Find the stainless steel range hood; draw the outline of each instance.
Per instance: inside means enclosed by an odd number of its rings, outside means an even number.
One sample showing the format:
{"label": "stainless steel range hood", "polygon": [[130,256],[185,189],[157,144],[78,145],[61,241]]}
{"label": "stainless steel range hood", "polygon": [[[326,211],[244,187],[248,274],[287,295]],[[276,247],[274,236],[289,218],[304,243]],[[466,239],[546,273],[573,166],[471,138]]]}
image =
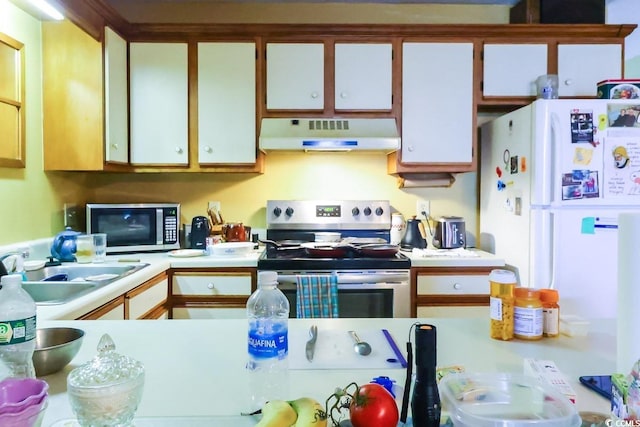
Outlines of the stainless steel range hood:
{"label": "stainless steel range hood", "polygon": [[275,150],[304,151],[380,151],[391,152],[400,149],[400,139],[395,120],[391,118],[358,118],[354,119],[330,118],[263,118],[259,140],[259,148],[264,151]]}

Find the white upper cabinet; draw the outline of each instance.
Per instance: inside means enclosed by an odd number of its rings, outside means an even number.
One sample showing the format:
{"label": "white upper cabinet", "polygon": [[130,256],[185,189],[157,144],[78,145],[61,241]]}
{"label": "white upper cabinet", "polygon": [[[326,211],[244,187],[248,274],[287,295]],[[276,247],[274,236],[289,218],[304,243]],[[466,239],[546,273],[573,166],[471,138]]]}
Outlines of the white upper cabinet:
{"label": "white upper cabinet", "polygon": [[379,43],[361,44],[351,44],[341,43],[335,45],[335,110],[390,110],[392,106],[392,45]]}
{"label": "white upper cabinet", "polygon": [[403,43],[402,105],[402,163],[470,163],[473,159],[474,121],[473,92],[473,43]]}
{"label": "white upper cabinet", "polygon": [[604,80],[622,78],[622,48],[620,44],[559,44],[558,49],[558,58],[559,96],[563,97],[586,96],[595,97],[597,93],[597,83]]}
{"label": "white upper cabinet", "polygon": [[130,97],[131,131],[131,164],[182,165],[188,164],[188,55],[186,43],[130,43]]}
{"label": "white upper cabinet", "polygon": [[536,80],[538,76],[547,74],[547,61],[548,49],[547,44],[485,44],[483,58],[483,96],[516,96],[527,97],[536,95]]}
{"label": "white upper cabinet", "polygon": [[198,43],[198,160],[200,164],[217,163],[256,163],[256,74],[255,43],[239,43]]}
{"label": "white upper cabinet", "polygon": [[127,65],[127,42],[115,32],[109,28],[105,26],[104,52],[105,96],[105,160],[108,162],[129,163],[128,109],[127,90],[128,86]]}
{"label": "white upper cabinet", "polygon": [[267,109],[276,110],[302,109],[307,110],[323,110],[324,106],[324,45],[320,43],[268,43],[266,49]]}

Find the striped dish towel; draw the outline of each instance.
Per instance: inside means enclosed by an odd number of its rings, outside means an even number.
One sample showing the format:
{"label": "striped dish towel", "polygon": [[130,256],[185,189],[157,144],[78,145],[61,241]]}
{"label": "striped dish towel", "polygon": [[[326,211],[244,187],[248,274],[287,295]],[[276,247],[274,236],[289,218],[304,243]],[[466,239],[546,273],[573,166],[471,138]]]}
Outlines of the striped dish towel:
{"label": "striped dish towel", "polygon": [[338,318],[338,297],[337,275],[296,275],[297,287],[296,309],[298,318]]}

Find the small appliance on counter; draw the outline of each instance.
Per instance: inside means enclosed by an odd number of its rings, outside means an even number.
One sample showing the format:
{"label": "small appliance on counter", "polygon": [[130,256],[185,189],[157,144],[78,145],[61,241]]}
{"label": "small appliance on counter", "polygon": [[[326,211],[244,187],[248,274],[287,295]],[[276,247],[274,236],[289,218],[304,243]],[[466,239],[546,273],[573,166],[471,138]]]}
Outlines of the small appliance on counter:
{"label": "small appliance on counter", "polygon": [[400,245],[402,249],[410,250],[415,248],[419,249],[423,249],[427,248],[426,233],[422,221],[415,216],[414,216],[406,221],[406,231],[401,241]]}
{"label": "small appliance on counter", "polygon": [[439,249],[449,249],[464,248],[466,244],[465,220],[461,217],[451,216],[443,216],[438,219],[435,229],[435,233],[433,239],[433,245]]}
{"label": "small appliance on counter", "polygon": [[197,216],[192,219],[190,238],[191,248],[205,250],[206,248],[206,238],[210,235],[211,227],[208,218],[204,216]]}
{"label": "small appliance on counter", "polygon": [[86,234],[107,233],[107,250],[107,254],[122,253],[166,251],[180,248],[179,233],[180,203],[138,203],[104,204],[88,203],[86,207]]}

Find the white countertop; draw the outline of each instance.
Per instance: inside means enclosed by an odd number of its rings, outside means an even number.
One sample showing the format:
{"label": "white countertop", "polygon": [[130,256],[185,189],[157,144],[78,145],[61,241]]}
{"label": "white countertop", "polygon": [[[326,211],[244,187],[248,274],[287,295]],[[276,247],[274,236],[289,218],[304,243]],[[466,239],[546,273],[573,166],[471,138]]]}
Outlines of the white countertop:
{"label": "white countertop", "polygon": [[[44,378],[50,384],[50,403],[42,426],[48,427],[60,420],[74,418],[65,392],[68,371],[94,358],[99,338],[108,332],[116,344],[117,352],[141,361],[145,365],[146,376],[144,394],[136,417],[189,417],[236,416],[247,409],[248,381],[244,367],[246,359],[246,320],[211,320],[105,321],[41,321],[41,327],[70,326],[83,329],[86,333],[80,352],[64,370]],[[588,337],[572,337],[547,338],[537,342],[493,340],[489,338],[489,320],[462,319],[291,319],[290,324],[290,350],[305,345],[299,339],[312,323],[318,324],[320,330],[358,330],[387,328],[404,354],[411,324],[418,322],[436,325],[438,337],[438,366],[462,365],[469,372],[502,372],[523,373],[523,358],[553,360],[577,393],[577,410],[608,413],[609,402],[578,383],[578,377],[584,375],[611,374],[615,368],[615,320],[592,321]],[[345,386],[352,381],[363,384],[380,375],[388,376],[400,385],[404,384],[405,370],[399,369],[290,370],[290,399],[308,396],[324,402],[337,386]],[[208,425],[255,425],[244,420],[242,424],[212,423]]]}
{"label": "white countertop", "polygon": [[[149,263],[148,266],[131,275],[107,285],[91,293],[64,304],[38,306],[38,320],[75,319],[117,297],[170,268],[194,268],[257,267],[257,261],[263,249],[261,248],[245,256],[236,257],[224,256],[206,256],[179,258],[170,256],[166,253],[145,253],[107,256],[106,264],[114,263],[123,264]],[[504,260],[486,252],[469,248],[468,252],[476,256],[417,256],[410,252],[402,251],[405,255],[409,256],[413,267],[458,267],[485,266],[500,267],[504,266]]]}

